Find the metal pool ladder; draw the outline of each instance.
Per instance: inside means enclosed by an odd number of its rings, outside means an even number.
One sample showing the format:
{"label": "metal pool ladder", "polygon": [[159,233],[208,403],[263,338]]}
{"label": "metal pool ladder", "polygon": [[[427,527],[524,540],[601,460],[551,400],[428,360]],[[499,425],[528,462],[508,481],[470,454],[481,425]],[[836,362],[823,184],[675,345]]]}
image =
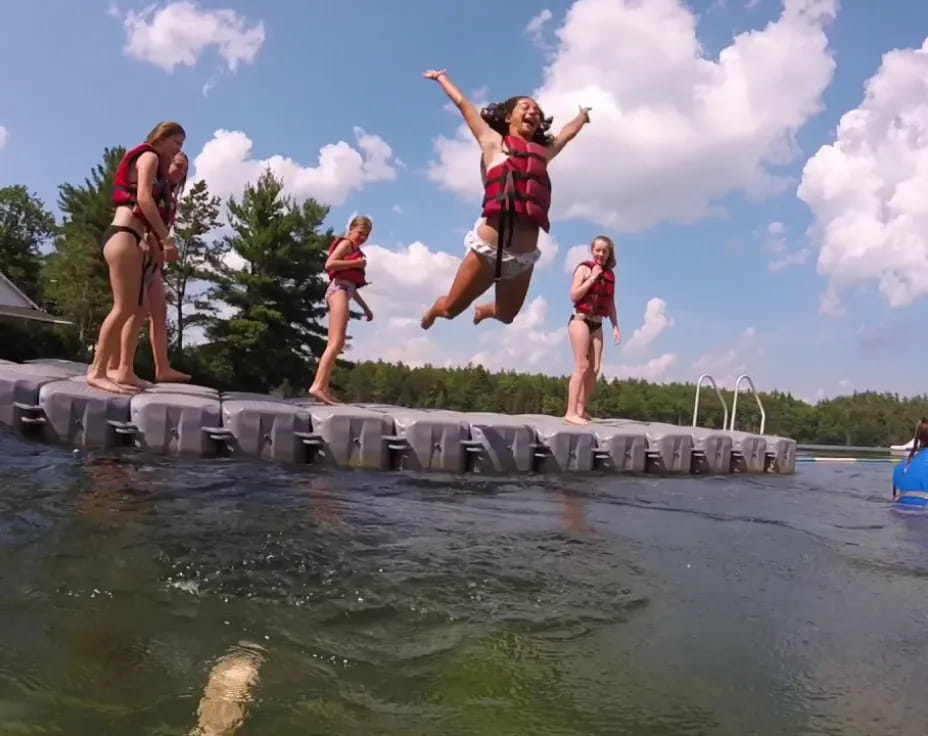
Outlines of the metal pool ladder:
{"label": "metal pool ladder", "polygon": [[727,427],[728,423],[729,413],[727,404],[714,379],[710,374],[702,374],[697,381],[696,387],[692,426],[696,428],[699,405],[701,386],[707,380],[711,385],[723,407],[724,414],[723,423],[723,430]]}
{"label": "metal pool ladder", "polygon": [[755,386],[750,376],[746,374],[742,374],[738,378],[735,384],[733,395],[733,401],[731,417],[731,421],[729,427],[730,432],[734,430],[739,393],[742,380],[747,382],[760,412],[761,419],[760,420],[759,434],[764,436],[766,417],[766,413]]}
{"label": "metal pool ladder", "polygon": [[[764,435],[766,420],[766,413],[750,375],[741,374],[736,381],[733,393],[733,401],[730,419],[727,404],[713,377],[709,374],[702,374],[697,381],[695,396],[692,426],[697,427],[700,392],[704,382],[708,382],[716,394],[723,407],[724,414],[722,430],[734,431],[738,399],[742,382],[746,382],[753,394],[761,415],[759,434]],[[743,452],[739,449],[732,449],[732,465],[743,459]],[[699,462],[704,456],[704,451],[693,449],[693,460]],[[774,453],[766,452],[768,464],[775,457]]]}

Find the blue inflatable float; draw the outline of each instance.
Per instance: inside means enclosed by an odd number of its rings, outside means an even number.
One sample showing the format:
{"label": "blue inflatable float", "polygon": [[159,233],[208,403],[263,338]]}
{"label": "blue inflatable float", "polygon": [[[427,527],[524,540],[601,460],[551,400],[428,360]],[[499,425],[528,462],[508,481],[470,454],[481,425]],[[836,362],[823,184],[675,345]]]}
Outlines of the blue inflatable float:
{"label": "blue inflatable float", "polygon": [[901,512],[928,513],[928,448],[918,451],[910,462],[907,458],[896,465],[893,471],[892,481],[896,494],[894,502],[894,509]]}

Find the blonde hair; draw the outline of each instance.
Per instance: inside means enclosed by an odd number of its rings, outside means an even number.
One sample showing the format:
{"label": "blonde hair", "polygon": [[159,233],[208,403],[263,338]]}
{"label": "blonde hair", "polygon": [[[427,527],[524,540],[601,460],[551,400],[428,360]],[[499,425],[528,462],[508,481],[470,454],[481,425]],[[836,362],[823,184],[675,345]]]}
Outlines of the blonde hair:
{"label": "blonde hair", "polygon": [[148,135],[146,139],[147,143],[154,145],[166,139],[176,135],[181,135],[186,137],[186,133],[183,127],[179,123],[171,121],[162,121],[155,126]]}
{"label": "blonde hair", "polygon": [[608,255],[603,266],[610,270],[614,269],[617,262],[615,254],[615,245],[611,238],[605,235],[598,235],[593,238],[590,244],[590,250],[594,247],[597,241],[602,241],[607,245],[608,251]]}
{"label": "blonde hair", "polygon": [[355,215],[350,221],[348,225],[348,232],[358,227],[362,227],[370,234],[373,228],[373,224],[371,218],[365,215]]}

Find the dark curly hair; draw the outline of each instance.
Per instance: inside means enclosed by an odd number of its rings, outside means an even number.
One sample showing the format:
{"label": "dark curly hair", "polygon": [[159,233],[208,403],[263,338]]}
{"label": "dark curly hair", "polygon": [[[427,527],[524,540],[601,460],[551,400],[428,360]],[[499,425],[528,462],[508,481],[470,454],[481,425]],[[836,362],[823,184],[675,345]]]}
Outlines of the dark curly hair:
{"label": "dark curly hair", "polygon": [[[506,120],[520,100],[533,98],[525,96],[514,96],[502,102],[490,103],[481,110],[481,117],[492,129],[504,137],[509,136],[509,126]],[[532,138],[532,142],[544,146],[550,145],[554,140],[554,136],[549,134],[548,131],[553,121],[553,117],[546,117],[539,106],[541,121]]]}

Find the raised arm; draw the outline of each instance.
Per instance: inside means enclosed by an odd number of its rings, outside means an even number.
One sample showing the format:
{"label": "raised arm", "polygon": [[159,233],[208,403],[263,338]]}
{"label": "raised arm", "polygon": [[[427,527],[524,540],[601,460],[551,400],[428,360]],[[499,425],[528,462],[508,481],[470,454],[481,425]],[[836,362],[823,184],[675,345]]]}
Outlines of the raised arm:
{"label": "raised arm", "polygon": [[580,263],[575,270],[572,284],[570,292],[570,300],[575,303],[582,299],[593,285],[598,274],[594,275],[590,267]]}
{"label": "raised arm", "polygon": [[163,222],[154,199],[152,185],[158,170],[159,162],[158,155],[150,151],[146,151],[139,156],[136,162],[137,184],[137,197],[138,205],[152,229],[156,238],[160,241],[164,241],[169,237],[168,225]]}
{"label": "raised arm", "polygon": [[552,159],[563,150],[567,143],[571,141],[590,120],[589,115],[590,108],[581,106],[578,114],[563,127],[556,137],[552,144],[548,146],[548,160]]}
{"label": "raised arm", "polygon": [[363,259],[349,260],[345,258],[353,248],[352,242],[347,238],[342,238],[329,255],[323,268],[327,271],[333,270],[337,271],[352,268],[364,268],[367,262]]}
{"label": "raised arm", "polygon": [[476,108],[450,79],[445,70],[429,70],[424,73],[424,77],[438,82],[453,103],[460,111],[465,121],[481,148],[499,143],[502,137],[485,122]]}

